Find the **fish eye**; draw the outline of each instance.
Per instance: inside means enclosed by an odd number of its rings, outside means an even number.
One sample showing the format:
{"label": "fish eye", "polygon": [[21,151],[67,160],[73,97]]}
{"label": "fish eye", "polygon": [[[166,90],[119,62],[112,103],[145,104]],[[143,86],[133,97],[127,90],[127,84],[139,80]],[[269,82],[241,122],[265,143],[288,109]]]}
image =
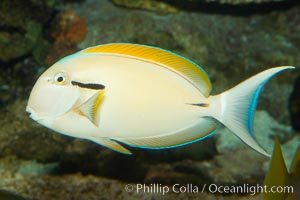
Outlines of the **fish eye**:
{"label": "fish eye", "polygon": [[54,77],[54,83],[61,85],[66,83],[67,77],[65,73],[61,72],[59,73],[57,73]]}

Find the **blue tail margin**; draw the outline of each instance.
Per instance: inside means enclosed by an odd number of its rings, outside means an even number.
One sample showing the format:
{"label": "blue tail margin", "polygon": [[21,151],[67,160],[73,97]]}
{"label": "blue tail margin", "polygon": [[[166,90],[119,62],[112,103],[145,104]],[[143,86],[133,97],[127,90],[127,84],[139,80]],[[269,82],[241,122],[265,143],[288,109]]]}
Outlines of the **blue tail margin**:
{"label": "blue tail margin", "polygon": [[256,107],[259,96],[263,88],[268,81],[275,75],[285,70],[295,68],[291,66],[282,66],[268,69],[257,74],[242,82],[236,86],[214,97],[220,109],[213,117],[222,123],[244,142],[258,152],[266,156],[270,157],[270,154],[265,151],[258,143],[255,137],[253,130],[253,120]]}

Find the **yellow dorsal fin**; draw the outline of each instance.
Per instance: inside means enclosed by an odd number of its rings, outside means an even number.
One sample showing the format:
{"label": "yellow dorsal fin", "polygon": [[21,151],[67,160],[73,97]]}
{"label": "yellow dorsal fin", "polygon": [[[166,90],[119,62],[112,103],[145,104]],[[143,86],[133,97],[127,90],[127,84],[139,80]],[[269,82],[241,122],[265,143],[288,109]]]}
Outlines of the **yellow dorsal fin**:
{"label": "yellow dorsal fin", "polygon": [[209,96],[212,87],[209,78],[204,70],[199,66],[193,62],[188,59],[166,50],[155,47],[148,46],[135,44],[119,43],[113,43],[87,48],[80,52],[85,53],[99,53],[114,54],[120,56],[125,56],[132,57],[136,59],[144,60],[148,62],[152,62],[176,72],[187,79],[201,91],[204,96]]}

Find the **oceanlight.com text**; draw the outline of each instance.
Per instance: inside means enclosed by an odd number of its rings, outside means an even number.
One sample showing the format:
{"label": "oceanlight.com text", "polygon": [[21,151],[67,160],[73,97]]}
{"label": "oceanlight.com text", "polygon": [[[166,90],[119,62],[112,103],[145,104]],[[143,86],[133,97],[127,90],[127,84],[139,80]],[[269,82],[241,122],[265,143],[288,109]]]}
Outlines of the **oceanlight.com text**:
{"label": "oceanlight.com text", "polygon": [[231,186],[212,184],[206,184],[199,186],[192,184],[187,184],[183,185],[179,184],[170,185],[156,184],[127,184],[124,188],[126,192],[145,193],[154,194],[160,194],[164,195],[170,193],[201,193],[206,192],[214,194],[244,194],[255,195],[259,193],[293,193],[294,191],[293,186],[274,186],[258,185],[260,184],[255,185],[243,184],[244,185],[235,186],[231,185]]}
{"label": "oceanlight.com text", "polygon": [[[213,184],[209,184],[211,185],[208,185],[208,190],[210,193],[229,194],[247,194],[254,195],[260,193],[293,193],[293,186],[265,186],[267,185],[262,186],[258,184],[257,185],[253,185],[245,184],[238,186],[225,186]],[[204,185],[205,187],[207,186],[205,185]]]}

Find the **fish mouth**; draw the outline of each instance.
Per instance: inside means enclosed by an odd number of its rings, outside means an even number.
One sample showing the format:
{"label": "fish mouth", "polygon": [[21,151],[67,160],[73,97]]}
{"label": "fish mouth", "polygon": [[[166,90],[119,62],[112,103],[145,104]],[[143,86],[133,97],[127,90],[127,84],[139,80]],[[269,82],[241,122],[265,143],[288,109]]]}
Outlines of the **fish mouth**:
{"label": "fish mouth", "polygon": [[29,113],[29,117],[33,119],[34,120],[38,120],[38,115],[36,113],[32,108],[27,105],[26,108],[26,112]]}

